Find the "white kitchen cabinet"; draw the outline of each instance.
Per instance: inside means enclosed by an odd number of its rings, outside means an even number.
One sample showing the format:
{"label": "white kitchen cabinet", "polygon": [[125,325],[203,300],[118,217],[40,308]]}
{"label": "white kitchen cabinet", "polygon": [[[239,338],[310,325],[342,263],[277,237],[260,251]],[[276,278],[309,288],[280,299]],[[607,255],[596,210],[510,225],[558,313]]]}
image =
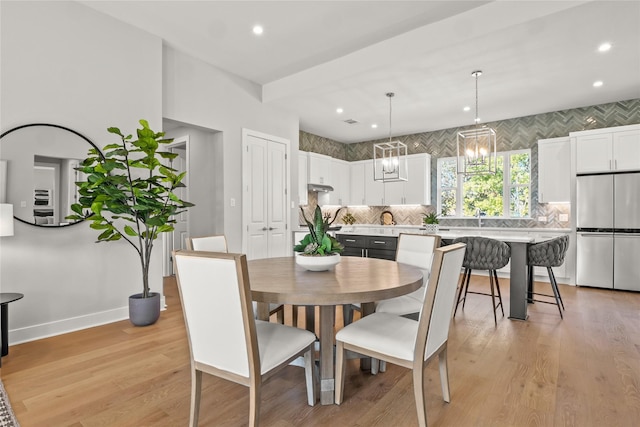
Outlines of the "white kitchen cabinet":
{"label": "white kitchen cabinet", "polygon": [[365,161],[358,161],[354,162],[351,162],[349,166],[350,184],[349,200],[348,205],[354,206],[361,205],[365,205]]}
{"label": "white kitchen cabinet", "polygon": [[349,195],[350,193],[350,173],[349,162],[337,159],[331,159],[331,163],[330,167],[331,173],[331,184],[334,189],[333,191],[326,193],[326,197],[324,199],[325,205],[336,205],[343,206],[348,204],[350,199]]}
{"label": "white kitchen cabinet", "polygon": [[385,206],[384,193],[384,184],[380,181],[374,181],[373,160],[364,161],[364,176],[365,204],[369,206]]}
{"label": "white kitchen cabinet", "polygon": [[308,183],[313,184],[332,185],[331,178],[331,157],[315,153],[308,152],[308,157],[309,161],[308,166]]}
{"label": "white kitchen cabinet", "polygon": [[613,133],[613,151],[614,169],[617,171],[631,171],[640,170],[640,129],[632,130]]}
{"label": "white kitchen cabinet", "polygon": [[430,163],[431,157],[427,153],[407,156],[407,181],[392,182],[384,183],[384,205],[402,205],[406,204],[417,205],[430,205],[430,199],[431,190],[430,181]]}
{"label": "white kitchen cabinet", "polygon": [[431,156],[427,153],[408,156],[408,181],[404,183],[404,204],[408,204],[431,205]]}
{"label": "white kitchen cabinet", "polygon": [[308,204],[308,152],[299,152],[298,159],[298,195],[299,205],[304,206]]}
{"label": "white kitchen cabinet", "polygon": [[576,138],[576,173],[586,173],[611,172],[620,171],[640,170],[640,125],[632,125],[613,128],[607,128],[590,131],[573,132],[569,135]]}
{"label": "white kitchen cabinet", "polygon": [[543,139],[538,141],[538,203],[570,202],[570,178],[571,146],[569,137]]}

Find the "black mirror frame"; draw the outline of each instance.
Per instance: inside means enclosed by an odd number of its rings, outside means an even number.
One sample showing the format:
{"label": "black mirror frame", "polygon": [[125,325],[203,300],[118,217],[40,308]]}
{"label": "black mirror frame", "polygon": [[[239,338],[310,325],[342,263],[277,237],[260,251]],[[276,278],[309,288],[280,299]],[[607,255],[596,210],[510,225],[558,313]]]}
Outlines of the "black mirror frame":
{"label": "black mirror frame", "polygon": [[[80,133],[74,130],[61,125],[46,123],[31,123],[29,124],[21,125],[8,130],[0,134],[0,141],[5,136],[11,133],[25,128],[38,126],[42,126],[56,128],[70,132],[83,139],[92,147],[97,150],[97,152],[104,160],[104,155],[100,149],[88,138]],[[58,228],[71,226],[80,223],[84,221],[77,221],[59,225],[45,225],[28,222],[23,219],[19,218],[14,215],[14,219],[28,225],[43,228]]]}

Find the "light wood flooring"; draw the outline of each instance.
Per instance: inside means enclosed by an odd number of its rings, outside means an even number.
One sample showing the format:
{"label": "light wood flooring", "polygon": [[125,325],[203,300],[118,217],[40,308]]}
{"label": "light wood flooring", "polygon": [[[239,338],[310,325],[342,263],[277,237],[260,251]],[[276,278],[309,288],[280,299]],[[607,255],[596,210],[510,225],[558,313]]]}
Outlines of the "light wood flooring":
{"label": "light wood flooring", "polygon": [[[459,311],[452,326],[449,343],[451,403],[443,403],[436,363],[432,363],[426,371],[428,421],[430,426],[539,426],[616,427],[640,425],[640,294],[560,286],[567,310],[562,321],[555,306],[537,303],[529,306],[529,320],[524,322],[498,317],[498,326],[494,327],[489,296],[470,295],[464,312]],[[169,278],[164,281],[168,307],[156,325],[136,328],[124,321],[10,347],[10,354],[2,360],[2,378],[17,417],[23,427],[39,426],[187,426],[190,390],[189,351],[175,280]],[[410,371],[389,364],[387,372],[376,376],[360,371],[354,360],[348,365],[344,404],[338,405],[307,407],[303,369],[291,366],[265,384],[262,391],[261,420],[263,426],[412,426],[417,424]],[[241,426],[247,424],[248,390],[244,387],[205,375],[200,426]],[[506,312],[508,314],[508,280],[501,279]],[[473,287],[488,287],[486,277],[473,276]],[[548,285],[536,284],[540,290]]]}

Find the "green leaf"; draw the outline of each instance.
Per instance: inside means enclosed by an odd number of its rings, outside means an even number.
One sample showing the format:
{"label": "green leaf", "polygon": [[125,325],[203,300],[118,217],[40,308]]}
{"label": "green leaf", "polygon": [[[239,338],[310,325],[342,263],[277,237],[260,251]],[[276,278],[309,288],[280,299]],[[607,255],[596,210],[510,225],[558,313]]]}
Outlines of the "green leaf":
{"label": "green leaf", "polygon": [[138,234],[131,226],[127,225],[125,225],[124,230],[127,235],[134,237],[138,235]]}

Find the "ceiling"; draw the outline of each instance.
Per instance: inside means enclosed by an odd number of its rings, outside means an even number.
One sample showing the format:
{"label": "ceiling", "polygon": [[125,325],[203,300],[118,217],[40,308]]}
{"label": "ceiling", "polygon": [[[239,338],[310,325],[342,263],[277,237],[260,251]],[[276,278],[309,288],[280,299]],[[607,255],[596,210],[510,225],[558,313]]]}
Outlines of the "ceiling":
{"label": "ceiling", "polygon": [[[262,101],[293,112],[299,116],[301,130],[346,143],[357,142],[388,137],[390,129],[390,105],[385,93],[393,91],[391,131],[394,136],[474,124],[475,82],[471,72],[478,69],[484,72],[478,80],[478,116],[486,122],[617,101],[640,98],[640,1],[353,1],[81,1],[88,6],[161,37],[165,43],[211,64],[262,86]],[[598,45],[609,41],[613,47],[606,53],[598,53]],[[264,33],[257,37],[251,32],[255,24],[264,26]],[[604,82],[600,88],[592,87],[596,80]],[[342,114],[335,113],[338,107],[345,109]],[[463,106],[470,106],[472,111],[464,112]],[[349,119],[356,120],[355,124],[344,123]]]}

